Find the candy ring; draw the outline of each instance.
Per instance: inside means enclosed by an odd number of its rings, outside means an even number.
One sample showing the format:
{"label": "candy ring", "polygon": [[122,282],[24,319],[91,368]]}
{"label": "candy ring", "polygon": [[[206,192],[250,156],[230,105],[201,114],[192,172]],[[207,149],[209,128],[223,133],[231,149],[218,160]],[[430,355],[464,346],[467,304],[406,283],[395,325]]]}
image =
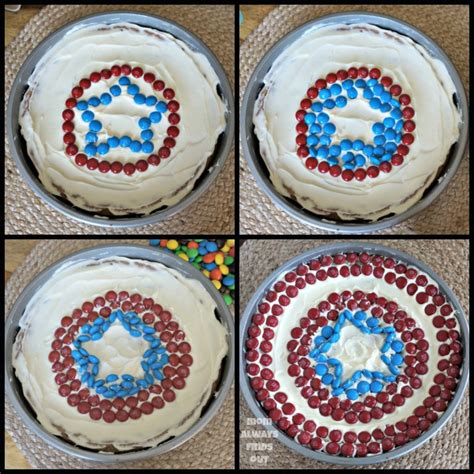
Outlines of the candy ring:
{"label": "candy ring", "polygon": [[[71,97],[67,99],[65,104],[67,108],[62,112],[65,149],[66,155],[72,157],[77,165],[81,167],[85,166],[90,170],[98,170],[103,173],[111,172],[117,174],[123,171],[127,175],[132,175],[136,171],[143,172],[147,170],[149,165],[156,166],[160,164],[161,159],[166,159],[171,155],[171,150],[176,144],[175,140],[179,133],[180,116],[177,112],[181,106],[175,98],[175,91],[171,88],[165,88],[165,83],[157,78],[151,73],[144,73],[140,67],[132,68],[127,65],[115,65],[110,70],[105,69],[100,72],[93,72],[89,78],[82,79],[77,86],[72,89]],[[103,124],[95,116],[94,109],[98,107],[103,109],[113,103],[114,98],[127,93],[137,105],[143,105],[151,110],[147,115],[140,117],[137,123],[142,141],[134,140],[127,135],[121,136],[109,136],[104,140],[100,141],[99,134],[103,129]],[[102,159],[112,150],[119,147],[128,149],[133,153],[149,153],[147,160],[140,160],[123,164],[118,161],[110,162]],[[152,154],[155,148],[151,140],[154,135],[151,125],[160,123],[165,113],[170,125],[167,130],[167,134],[156,154]],[[88,131],[85,136],[86,146],[80,153],[76,142],[74,118],[76,114],[74,108],[79,113],[82,121],[88,124]],[[92,85],[100,80],[107,81],[110,86],[108,91],[103,93],[99,97],[93,96],[79,100]],[[146,96],[134,82],[133,78],[138,79],[143,78],[144,83],[149,83],[155,94]],[[162,95],[157,97],[158,92]]]}
{"label": "candy ring", "polygon": [[[403,362],[402,352],[405,345],[396,337],[395,328],[391,326],[382,326],[377,318],[373,316],[368,318],[365,311],[358,311],[351,313],[348,309],[340,312],[335,326],[325,326],[322,330],[320,335],[314,338],[314,347],[308,356],[316,361],[315,373],[320,376],[323,384],[331,386],[333,396],[338,396],[344,392],[351,401],[357,399],[360,394],[364,394],[368,392],[377,393],[381,391],[383,387],[382,382],[396,382],[396,375],[400,374],[399,368]],[[341,330],[346,323],[352,324],[362,334],[374,335],[384,340],[380,350],[380,359],[385,367],[385,373],[378,370],[371,370],[364,368],[356,371],[344,380],[343,363],[335,355],[331,355],[340,338]],[[366,346],[371,347],[376,345],[365,342]],[[369,342],[375,341],[372,337]],[[357,385],[357,390],[353,388]]]}
{"label": "candy ring", "polygon": [[[346,290],[339,293],[332,293],[316,307],[310,309],[306,318],[302,319],[299,326],[292,329],[290,333],[292,337],[287,347],[291,352],[288,358],[290,365],[288,372],[295,380],[296,386],[301,388],[302,397],[308,399],[308,407],[319,411],[322,416],[338,421],[344,420],[349,423],[364,423],[395,411],[395,407],[403,405],[406,397],[411,397],[421,386],[423,377],[427,372],[428,346],[423,329],[416,327],[413,319],[395,303],[373,293]],[[410,383],[398,391],[396,382]],[[314,338],[315,327],[311,322],[314,321],[321,329]],[[410,327],[410,331],[404,330],[398,338],[396,333],[403,329],[405,324]],[[418,345],[409,342],[414,334],[418,339]],[[412,374],[411,368],[416,362],[420,363]],[[401,373],[407,369],[411,379]],[[346,374],[347,364],[352,371]],[[339,395],[344,395],[345,400],[340,400]],[[304,368],[302,374],[298,367]]]}
{"label": "candy ring", "polygon": [[[416,126],[412,119],[416,112],[410,105],[411,99],[409,95],[403,94],[400,85],[393,85],[393,79],[388,76],[381,77],[380,69],[361,67],[328,74],[325,79],[318,79],[312,87],[308,89],[306,97],[300,103],[301,109],[296,112],[297,125],[296,130],[297,155],[305,161],[305,166],[310,170],[317,169],[321,173],[328,173],[334,177],[340,177],[346,181],[357,180],[362,181],[367,177],[376,178],[380,172],[389,173],[393,166],[401,166],[409,152],[409,148],[415,139],[412,133]],[[350,103],[357,99],[367,101],[369,107],[380,115],[379,120],[372,125],[371,129],[373,136],[371,142],[366,143],[361,139],[351,140],[342,136],[334,122],[334,112],[349,107]]]}
{"label": "candy ring", "polygon": [[[62,318],[60,327],[55,330],[55,337],[49,357],[60,395],[67,398],[68,405],[77,407],[78,412],[97,420],[103,418],[106,422],[125,421],[129,418],[135,419],[161,408],[167,403],[172,403],[176,397],[175,390],[184,390],[193,360],[190,345],[185,339],[185,335],[169,311],[165,310],[150,298],[143,298],[138,294],[129,295],[126,291],[117,293],[111,289],[105,295],[95,298],[93,302],[84,302],[81,309],[77,308],[71,314]],[[94,348],[114,324],[120,324],[132,338],[142,338],[148,345],[142,356],[140,363],[143,375],[139,377],[128,374],[104,373],[102,369],[102,361],[94,353]]]}
{"label": "candy ring", "polygon": [[[393,450],[419,437],[436,422],[453,398],[462,372],[462,346],[458,323],[453,314],[453,307],[442,293],[436,282],[416,268],[386,256],[350,252],[336,255],[325,255],[304,263],[280,276],[258,304],[247,331],[245,346],[246,372],[256,399],[276,426],[301,445],[314,450],[347,457],[363,457]],[[370,290],[369,280],[373,280],[380,293]]]}

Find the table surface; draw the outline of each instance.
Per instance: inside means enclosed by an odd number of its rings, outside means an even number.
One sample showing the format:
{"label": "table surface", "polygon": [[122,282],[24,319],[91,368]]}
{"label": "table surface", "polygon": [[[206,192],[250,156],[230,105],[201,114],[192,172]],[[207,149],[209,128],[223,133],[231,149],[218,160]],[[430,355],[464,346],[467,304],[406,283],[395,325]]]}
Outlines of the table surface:
{"label": "table surface", "polygon": [[[5,283],[10,278],[13,272],[25,259],[38,242],[37,240],[6,240],[5,245]],[[28,21],[40,11],[43,5],[26,5],[21,8],[19,12],[5,12],[5,24],[4,35],[5,45],[8,46],[11,42],[21,31]],[[30,465],[7,432],[5,432],[5,469],[33,469]]]}
{"label": "table surface", "polygon": [[244,16],[244,20],[240,27],[240,43],[242,43],[257,26],[261,23],[265,16],[269,14],[277,5],[240,5],[240,9]]}
{"label": "table surface", "polygon": [[[14,39],[30,19],[40,11],[43,5],[24,5],[19,12],[15,13],[9,12],[5,12],[5,29],[4,33],[5,43],[7,45]],[[244,16],[244,21],[242,25],[240,25],[240,42],[243,42],[254,29],[259,25],[266,15],[272,11],[278,5],[241,5],[240,8]]]}
{"label": "table surface", "polygon": [[[7,282],[16,268],[24,262],[29,254],[38,243],[39,240],[7,240],[5,242],[5,282]],[[9,434],[5,430],[5,469],[32,469],[31,465],[28,462]]]}
{"label": "table surface", "polygon": [[28,21],[40,11],[43,5],[26,5],[21,7],[20,11],[15,13],[11,12],[5,12],[5,32],[4,30],[5,45],[7,45],[17,36]]}

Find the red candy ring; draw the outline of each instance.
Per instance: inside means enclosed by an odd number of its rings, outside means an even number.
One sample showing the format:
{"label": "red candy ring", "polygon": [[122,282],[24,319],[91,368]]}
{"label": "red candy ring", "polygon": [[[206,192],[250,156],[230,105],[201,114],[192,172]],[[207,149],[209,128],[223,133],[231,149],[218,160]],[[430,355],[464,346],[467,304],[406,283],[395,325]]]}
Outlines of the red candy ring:
{"label": "red candy ring", "polygon": [[416,113],[410,105],[411,99],[409,95],[402,93],[402,87],[397,84],[393,85],[393,79],[384,75],[379,81],[385,88],[389,88],[390,93],[398,99],[401,105],[401,110],[404,121],[403,132],[401,143],[389,161],[382,162],[379,166],[369,166],[367,169],[363,168],[349,169],[342,171],[339,165],[331,165],[326,161],[311,157],[306,142],[309,127],[304,121],[307,110],[311,107],[313,102],[318,96],[320,90],[337,81],[343,81],[348,78],[355,79],[362,78],[380,79],[381,71],[377,68],[370,69],[366,67],[353,68],[346,70],[340,70],[335,73],[329,73],[325,79],[321,78],[315,81],[314,85],[307,90],[306,95],[300,102],[300,109],[296,111],[295,116],[297,121],[296,130],[296,152],[298,157],[303,159],[307,169],[316,170],[323,174],[328,174],[335,178],[339,177],[347,182],[352,180],[363,181],[368,177],[374,179],[380,175],[379,171],[385,174],[391,172],[394,167],[401,166],[409,152],[409,148],[416,139],[412,133],[416,129],[416,124],[412,119]]}
{"label": "red candy ring", "polygon": [[[103,296],[96,297],[93,301],[87,301],[69,315],[62,317],[60,326],[54,331],[54,338],[48,356],[60,396],[67,398],[68,405],[77,408],[78,412],[88,416],[94,420],[104,419],[107,423],[124,422],[129,418],[137,419],[143,415],[151,414],[154,410],[163,408],[166,403],[172,403],[176,397],[175,391],[185,389],[186,379],[189,375],[193,361],[190,344],[185,340],[185,335],[169,311],[165,310],[151,298],[144,298],[138,293],[130,295],[125,291],[117,292],[110,290]],[[92,323],[100,316],[106,320],[115,309],[136,312],[145,325],[154,327],[169,355],[168,364],[163,367],[162,371],[165,378],[132,396],[125,398],[108,399],[92,393],[93,389],[83,387],[75,367],[76,362],[71,355],[73,349],[71,345],[80,328],[87,323]]]}
{"label": "red candy ring", "polygon": [[[74,160],[76,165],[82,167],[86,166],[90,170],[97,170],[105,174],[109,172],[116,174],[123,172],[130,177],[136,170],[140,173],[144,172],[151,166],[158,166],[162,159],[166,159],[171,155],[171,150],[176,144],[175,138],[180,134],[177,126],[181,120],[181,116],[177,113],[180,108],[180,104],[175,98],[175,91],[171,88],[167,88],[162,80],[156,80],[153,73],[144,73],[143,69],[139,67],[132,68],[128,65],[114,65],[110,70],[105,69],[100,72],[92,72],[88,78],[84,78],[79,81],[79,85],[74,87],[71,91],[71,96],[65,101],[66,109],[61,113],[64,121],[62,128],[64,132],[63,140],[66,145],[65,153]],[[89,158],[83,153],[79,153],[78,147],[74,144],[76,140],[73,121],[75,114],[72,109],[77,105],[77,99],[83,96],[84,90],[90,88],[91,84],[104,80],[122,75],[131,75],[136,78],[142,78],[146,83],[150,83],[155,91],[160,92],[167,103],[169,113],[167,118],[170,125],[167,130],[167,134],[157,154],[150,154],[146,160],[142,159],[136,162],[123,163],[117,162],[100,161],[95,157]],[[85,156],[87,161],[83,162]]]}
{"label": "red candy ring", "polygon": [[[323,256],[296,267],[275,283],[260,302],[248,328],[245,343],[246,371],[256,398],[273,422],[291,438],[295,438],[300,444],[316,451],[324,450],[329,454],[349,457],[362,457],[389,451],[419,437],[440,417],[453,397],[458,384],[463,360],[461,338],[456,321],[452,316],[453,308],[439,288],[417,269],[388,257],[363,252]],[[314,338],[323,327],[336,320],[340,312],[346,309],[353,311],[362,310],[372,317],[382,319],[386,325],[393,325],[398,337],[404,344],[404,364],[395,382],[387,383],[379,393],[367,395],[354,401],[333,396],[315,373],[308,355]],[[413,304],[421,307],[425,315],[436,330],[436,339],[441,343],[437,349],[440,359],[434,374],[427,371],[430,357],[430,343],[425,337],[425,330],[398,304],[372,292],[368,293],[354,287],[330,294],[307,311],[289,331],[287,365],[288,374],[309,409],[328,419],[327,427],[300,414],[271,369],[276,331],[287,306],[308,285],[340,277],[344,278],[371,276],[395,287],[413,300]],[[422,387],[428,387],[428,394],[412,412],[400,415],[400,420],[383,428],[383,418],[393,413],[415,395]],[[357,432],[348,431],[343,434],[337,427],[339,421],[358,426]],[[358,430],[373,419],[381,420],[379,426],[371,431]]]}

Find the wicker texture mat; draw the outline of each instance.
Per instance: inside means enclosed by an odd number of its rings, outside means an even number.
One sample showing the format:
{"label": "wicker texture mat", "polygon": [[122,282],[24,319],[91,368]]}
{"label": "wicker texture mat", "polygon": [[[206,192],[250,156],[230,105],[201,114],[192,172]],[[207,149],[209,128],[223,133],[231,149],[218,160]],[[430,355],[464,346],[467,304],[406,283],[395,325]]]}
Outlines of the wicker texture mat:
{"label": "wicker texture mat", "polygon": [[[160,223],[132,229],[109,229],[83,224],[67,217],[43,202],[22,179],[11,157],[5,134],[6,146],[5,169],[6,185],[5,212],[6,216],[5,229],[6,234],[118,234],[152,233],[165,230],[171,233],[229,233],[234,231],[234,153],[233,148],[220,174],[207,191],[195,202],[181,212]],[[14,79],[21,65],[34,47],[48,35],[70,21],[95,13],[119,10],[153,14],[167,18],[180,24],[194,33],[212,50],[222,64],[233,87],[234,87],[234,6],[177,6],[109,5],[53,5],[46,7],[28,23],[21,33],[7,48],[5,54],[5,87],[7,100]]]}
{"label": "wicker texture mat", "polygon": [[[464,86],[468,88],[469,66],[469,6],[428,6],[382,5],[334,6],[320,5],[292,6],[284,5],[272,11],[240,47],[240,104],[250,76],[260,60],[273,44],[297,27],[313,19],[329,14],[358,10],[389,15],[412,24],[433,39],[443,49],[453,62],[459,73]],[[391,228],[377,232],[386,234],[467,234],[469,227],[468,217],[469,213],[469,158],[465,155],[455,176],[439,198],[430,206],[419,214]],[[260,190],[249,169],[240,149],[240,225],[241,233],[252,234],[291,234],[295,233],[324,234],[328,232],[303,224],[278,208],[264,192]]]}
{"label": "wicker texture mat", "polygon": [[[410,454],[386,463],[365,467],[361,469],[468,469],[469,463],[469,396],[467,390],[460,405],[451,419],[435,437]],[[467,240],[370,240],[371,243],[377,243],[407,252],[430,266],[445,282],[453,290],[466,314],[468,310],[469,286],[469,244]],[[338,241],[322,239],[323,240],[248,240],[242,247],[240,253],[240,301],[242,313],[252,295],[267,276],[279,266],[305,251]],[[294,452],[274,439],[258,437],[252,438],[251,433],[263,433],[265,428],[247,424],[247,420],[255,420],[242,395],[240,395],[240,432],[245,431],[250,436],[240,441],[240,468],[281,468],[334,469],[342,467],[309,459]],[[253,442],[273,443],[273,451],[254,451],[246,449],[245,444]],[[269,455],[268,462],[260,464],[250,459],[255,455]],[[258,261],[258,272],[254,267]]]}
{"label": "wicker texture mat", "polygon": [[[34,468],[49,469],[89,469],[93,468],[110,469],[196,469],[213,468],[232,469],[234,465],[234,395],[235,391],[233,384],[226,399],[214,418],[195,436],[179,447],[160,456],[141,461],[112,464],[101,464],[79,460],[51,447],[27,428],[8,401],[5,402],[5,427],[30,463]],[[103,244],[105,241],[91,240],[43,240],[35,247],[27,259],[12,275],[6,286],[6,315],[9,312],[19,294],[35,275],[59,259],[81,249]],[[146,240],[107,240],[111,243],[135,243],[146,245]]]}

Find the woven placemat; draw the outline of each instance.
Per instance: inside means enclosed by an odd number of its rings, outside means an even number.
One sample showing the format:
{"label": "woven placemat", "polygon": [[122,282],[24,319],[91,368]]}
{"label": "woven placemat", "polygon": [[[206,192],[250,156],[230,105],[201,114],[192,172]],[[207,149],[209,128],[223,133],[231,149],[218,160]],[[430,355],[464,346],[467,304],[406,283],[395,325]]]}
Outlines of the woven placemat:
{"label": "woven placemat", "polygon": [[[361,469],[467,469],[469,465],[469,396],[467,391],[455,414],[436,436],[421,447],[408,455],[379,465],[361,467]],[[430,266],[455,293],[466,315],[468,314],[469,282],[469,241],[463,240],[370,240],[370,243],[377,243],[407,252]],[[252,295],[267,276],[283,263],[306,251],[338,240],[248,240],[242,247],[240,253],[240,301],[242,313]],[[340,467],[312,460],[296,453],[277,441],[267,437],[257,436],[265,432],[263,427],[247,424],[248,420],[255,420],[242,395],[240,395],[240,432],[245,432],[247,437],[240,442],[240,468],[273,468],[292,469],[296,468],[319,469],[335,469]],[[253,451],[246,448],[246,443],[253,442],[271,443],[274,448],[270,451]],[[251,459],[255,455],[269,456],[267,463],[259,463]],[[254,267],[258,261],[258,272]]]}
{"label": "woven placemat", "polygon": [[[234,429],[235,425],[234,408],[234,386],[232,386],[225,401],[213,419],[197,434],[181,446],[162,455],[147,460],[112,464],[101,464],[79,460],[51,447],[27,428],[9,402],[5,400],[5,426],[8,431],[31,465],[36,468],[47,469],[87,469],[100,467],[102,469],[118,469],[122,468],[145,469],[157,468],[162,469],[196,469],[213,468],[232,469],[234,465]],[[104,240],[43,240],[35,247],[26,260],[13,274],[6,285],[6,315],[9,312],[19,294],[35,275],[59,259],[81,249],[104,244]],[[111,243],[138,243],[146,246],[147,241],[122,239],[123,240],[106,240]]]}
{"label": "woven placemat", "polygon": [[[223,168],[209,189],[195,202],[181,212],[160,223],[132,229],[111,229],[83,224],[67,217],[47,205],[35,194],[21,177],[10,155],[9,146],[5,135],[6,150],[5,163],[6,190],[5,195],[5,234],[133,234],[137,232],[150,233],[166,230],[171,233],[231,233],[234,229],[234,150],[232,150]],[[5,111],[12,83],[21,65],[34,47],[47,36],[68,22],[90,14],[115,10],[123,10],[154,14],[175,21],[197,35],[214,53],[222,64],[233,88],[234,84],[234,6],[186,6],[154,5],[150,6],[138,5],[51,5],[42,9],[40,13],[30,20],[22,31],[5,50],[5,88],[6,92]]]}
{"label": "woven placemat", "polygon": [[[338,6],[318,5],[299,6],[283,5],[272,11],[240,47],[240,105],[250,76],[260,60],[272,45],[295,28],[313,19],[329,14],[355,10],[386,14],[411,23],[437,42],[450,58],[458,70],[464,85],[468,88],[469,66],[469,6],[435,6],[377,5]],[[455,176],[439,198],[430,206],[419,214],[396,226],[377,232],[387,234],[466,234],[470,231],[468,219],[469,213],[469,158],[465,155]],[[328,232],[306,225],[294,219],[275,205],[271,200],[258,186],[251,173],[240,148],[240,225],[241,233],[264,234],[291,234],[295,233],[324,234]]]}

